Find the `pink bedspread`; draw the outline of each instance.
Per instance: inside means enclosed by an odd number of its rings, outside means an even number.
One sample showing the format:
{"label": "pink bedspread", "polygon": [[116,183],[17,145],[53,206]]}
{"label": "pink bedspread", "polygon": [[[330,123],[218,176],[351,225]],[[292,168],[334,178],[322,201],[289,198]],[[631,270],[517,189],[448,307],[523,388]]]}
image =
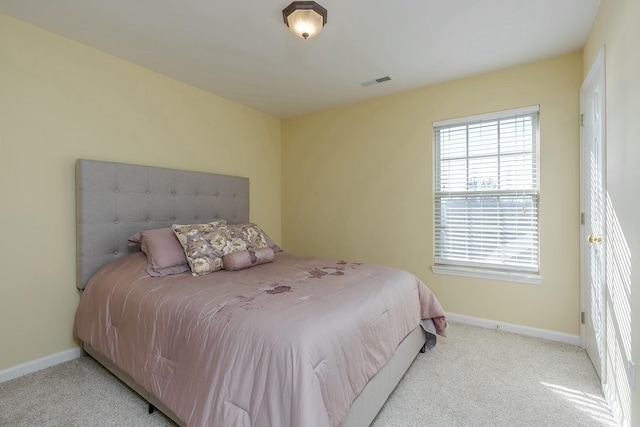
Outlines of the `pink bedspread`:
{"label": "pink bedspread", "polygon": [[173,411],[187,426],[267,426],[337,426],[342,422],[355,398],[365,385],[388,360],[404,337],[424,319],[433,319],[438,333],[445,335],[446,323],[442,307],[424,284],[411,273],[388,267],[277,254],[274,262],[240,271],[222,271],[194,278],[189,273],[159,278],[151,278],[145,273],[146,259],[142,253],[125,257],[105,267],[93,277],[82,296],[76,315],[74,331],[77,337],[105,356]]}

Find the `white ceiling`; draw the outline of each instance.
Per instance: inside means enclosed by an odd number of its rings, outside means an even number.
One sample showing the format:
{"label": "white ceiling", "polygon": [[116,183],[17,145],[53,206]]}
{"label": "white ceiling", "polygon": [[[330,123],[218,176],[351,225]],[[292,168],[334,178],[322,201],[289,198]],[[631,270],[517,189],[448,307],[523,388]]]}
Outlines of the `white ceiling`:
{"label": "white ceiling", "polygon": [[[291,2],[285,0],[0,0],[1,12],[277,117],[289,117],[574,52],[582,48],[601,0],[318,0],[328,10],[328,22],[322,32],[312,39],[304,40],[293,35],[284,24],[281,10]],[[387,75],[392,75],[393,81],[366,87],[359,84]]]}

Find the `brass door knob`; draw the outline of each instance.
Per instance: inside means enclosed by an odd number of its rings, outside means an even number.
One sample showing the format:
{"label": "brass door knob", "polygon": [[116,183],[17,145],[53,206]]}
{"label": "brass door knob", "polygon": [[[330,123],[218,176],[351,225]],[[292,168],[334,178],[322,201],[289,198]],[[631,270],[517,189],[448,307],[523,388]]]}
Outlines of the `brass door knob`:
{"label": "brass door knob", "polygon": [[588,238],[588,242],[591,243],[601,243],[602,241],[602,237],[598,236],[589,235]]}

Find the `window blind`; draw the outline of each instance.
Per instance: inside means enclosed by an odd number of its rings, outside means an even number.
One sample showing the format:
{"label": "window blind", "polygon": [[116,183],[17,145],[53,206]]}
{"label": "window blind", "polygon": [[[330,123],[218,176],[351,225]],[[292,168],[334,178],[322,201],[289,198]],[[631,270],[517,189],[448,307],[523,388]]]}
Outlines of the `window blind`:
{"label": "window blind", "polygon": [[435,159],[434,176],[435,212],[435,264],[505,271],[539,272],[539,211],[538,124],[539,108],[535,106],[517,110],[434,123]]}

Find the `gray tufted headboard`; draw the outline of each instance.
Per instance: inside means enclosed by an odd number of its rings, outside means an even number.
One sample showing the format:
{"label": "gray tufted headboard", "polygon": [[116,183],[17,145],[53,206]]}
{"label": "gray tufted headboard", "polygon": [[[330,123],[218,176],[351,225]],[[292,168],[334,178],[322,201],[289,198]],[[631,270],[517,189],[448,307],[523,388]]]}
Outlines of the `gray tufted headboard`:
{"label": "gray tufted headboard", "polygon": [[133,252],[139,251],[139,246],[128,246],[128,237],[141,230],[169,227],[174,223],[185,224],[210,222],[216,219],[225,219],[230,223],[249,223],[249,178],[154,167],[79,159],[76,164],[76,209],[77,271],[76,286],[83,290],[90,277],[107,263]]}

